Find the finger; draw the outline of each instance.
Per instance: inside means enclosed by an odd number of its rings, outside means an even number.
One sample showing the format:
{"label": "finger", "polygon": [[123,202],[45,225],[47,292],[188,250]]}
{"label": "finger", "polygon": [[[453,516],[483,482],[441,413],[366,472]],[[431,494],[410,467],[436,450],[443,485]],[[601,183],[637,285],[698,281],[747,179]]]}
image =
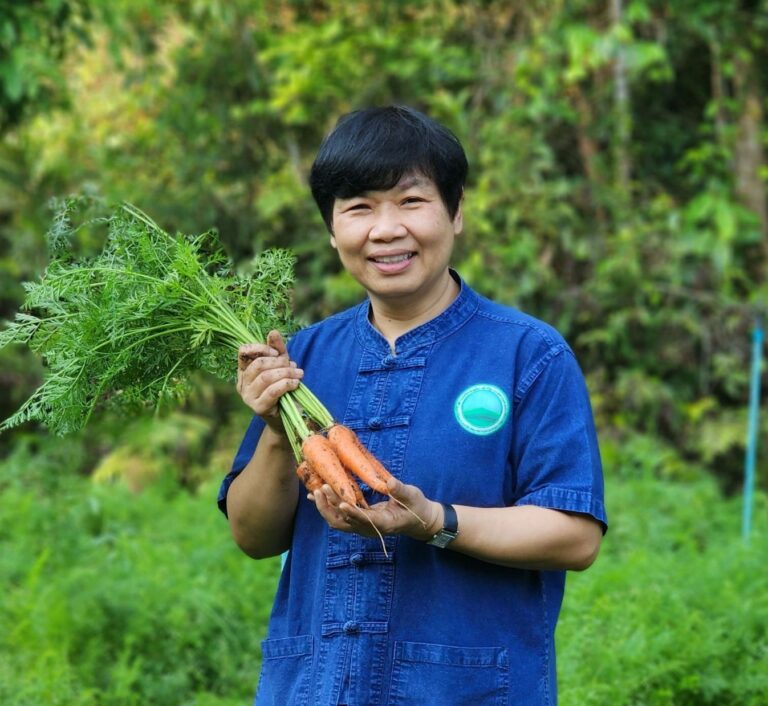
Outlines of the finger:
{"label": "finger", "polygon": [[273,384],[285,379],[294,379],[301,380],[304,374],[302,369],[290,367],[271,368],[261,372],[258,377],[259,384],[266,389]]}
{"label": "finger", "polygon": [[265,371],[281,368],[292,369],[298,369],[298,366],[294,364],[285,356],[278,356],[276,357],[260,357],[249,363],[245,369],[241,371],[250,379],[254,379],[260,374]]}
{"label": "finger", "polygon": [[320,489],[323,495],[323,499],[329,508],[333,508],[335,510],[340,502],[339,498],[333,490],[328,484],[324,484]]}
{"label": "finger", "polygon": [[253,357],[264,355],[277,355],[280,353],[275,348],[267,343],[246,343],[238,347],[238,353]]}
{"label": "finger", "polygon": [[285,344],[280,333],[276,330],[273,330],[268,333],[267,338],[267,344],[271,347],[278,351],[279,354],[286,354],[287,352]]}
{"label": "finger", "polygon": [[265,388],[259,397],[270,408],[277,404],[279,398],[288,392],[296,389],[301,382],[300,378],[286,377],[278,380]]}
{"label": "finger", "polygon": [[240,372],[243,382],[243,387],[252,387],[257,396],[267,387],[283,378],[292,378],[303,379],[304,371],[296,366],[291,365],[283,356],[278,358],[261,358],[256,360],[245,370]]}
{"label": "finger", "polygon": [[368,528],[368,521],[365,515],[361,509],[343,501],[338,505],[338,511],[340,514],[350,525]]}
{"label": "finger", "polygon": [[329,513],[337,520],[343,524],[348,525],[352,523],[353,519],[351,515],[352,506],[342,500],[328,484],[324,484],[320,490],[323,495],[324,501]]}
{"label": "finger", "polygon": [[287,355],[277,355],[276,353],[258,356],[254,358],[250,358],[241,356],[238,359],[238,367],[243,372],[248,371],[249,375],[254,376],[263,370],[270,369],[277,367],[299,367],[293,365]]}
{"label": "finger", "polygon": [[314,500],[316,507],[325,521],[333,528],[349,531],[350,527],[349,523],[344,515],[339,512],[337,507],[330,500],[327,491],[328,485],[314,492]]}
{"label": "finger", "polygon": [[402,502],[410,502],[413,498],[412,493],[409,492],[409,488],[397,478],[392,477],[387,480],[387,488],[391,497],[393,497]]}
{"label": "finger", "polygon": [[238,369],[243,370],[248,367],[251,362],[261,357],[267,357],[280,355],[278,351],[270,346],[263,344],[246,344],[238,348]]}

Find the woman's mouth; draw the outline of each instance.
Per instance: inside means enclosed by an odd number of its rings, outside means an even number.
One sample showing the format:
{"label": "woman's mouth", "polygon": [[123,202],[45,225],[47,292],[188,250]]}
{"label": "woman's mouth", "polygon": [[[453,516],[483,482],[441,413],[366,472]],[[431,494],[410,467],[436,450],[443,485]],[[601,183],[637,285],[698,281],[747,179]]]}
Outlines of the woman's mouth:
{"label": "woman's mouth", "polygon": [[385,274],[396,274],[408,268],[411,261],[415,256],[415,252],[407,252],[389,255],[378,255],[369,257],[369,261],[374,265],[377,270]]}

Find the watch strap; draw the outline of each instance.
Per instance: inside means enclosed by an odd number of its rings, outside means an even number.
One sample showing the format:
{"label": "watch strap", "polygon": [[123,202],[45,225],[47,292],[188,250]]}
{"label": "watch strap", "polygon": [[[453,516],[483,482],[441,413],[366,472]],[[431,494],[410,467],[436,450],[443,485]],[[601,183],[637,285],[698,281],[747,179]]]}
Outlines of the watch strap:
{"label": "watch strap", "polygon": [[458,533],[458,519],[456,511],[452,505],[445,503],[441,503],[444,513],[443,530],[456,534]]}

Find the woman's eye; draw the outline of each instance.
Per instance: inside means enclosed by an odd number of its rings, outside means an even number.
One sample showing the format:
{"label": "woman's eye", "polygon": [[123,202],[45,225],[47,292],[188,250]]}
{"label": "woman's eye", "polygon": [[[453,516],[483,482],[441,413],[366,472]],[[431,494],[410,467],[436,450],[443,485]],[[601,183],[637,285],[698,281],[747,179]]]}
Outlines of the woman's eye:
{"label": "woman's eye", "polygon": [[420,197],[413,196],[405,199],[404,198],[404,203],[407,204],[415,204],[420,203],[424,201],[425,200]]}

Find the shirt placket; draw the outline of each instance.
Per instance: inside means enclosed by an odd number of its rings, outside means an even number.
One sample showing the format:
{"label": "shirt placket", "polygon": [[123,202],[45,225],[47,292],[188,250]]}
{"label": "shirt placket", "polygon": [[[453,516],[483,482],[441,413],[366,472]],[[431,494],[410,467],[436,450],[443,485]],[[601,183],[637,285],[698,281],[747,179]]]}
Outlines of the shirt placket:
{"label": "shirt placket", "polygon": [[[389,647],[388,636],[394,585],[398,538],[391,535],[385,538],[386,553],[378,539],[332,531],[329,535],[328,569],[326,573],[326,603],[322,633],[326,640],[341,640],[347,643],[342,649],[332,650],[344,660],[337,665],[338,702],[346,704],[378,704],[382,694]],[[410,419],[419,391],[425,363],[425,357],[398,357],[367,352],[363,356],[344,420],[396,477],[402,477],[404,454],[408,439]],[[372,503],[384,499],[362,483],[367,500]]]}

